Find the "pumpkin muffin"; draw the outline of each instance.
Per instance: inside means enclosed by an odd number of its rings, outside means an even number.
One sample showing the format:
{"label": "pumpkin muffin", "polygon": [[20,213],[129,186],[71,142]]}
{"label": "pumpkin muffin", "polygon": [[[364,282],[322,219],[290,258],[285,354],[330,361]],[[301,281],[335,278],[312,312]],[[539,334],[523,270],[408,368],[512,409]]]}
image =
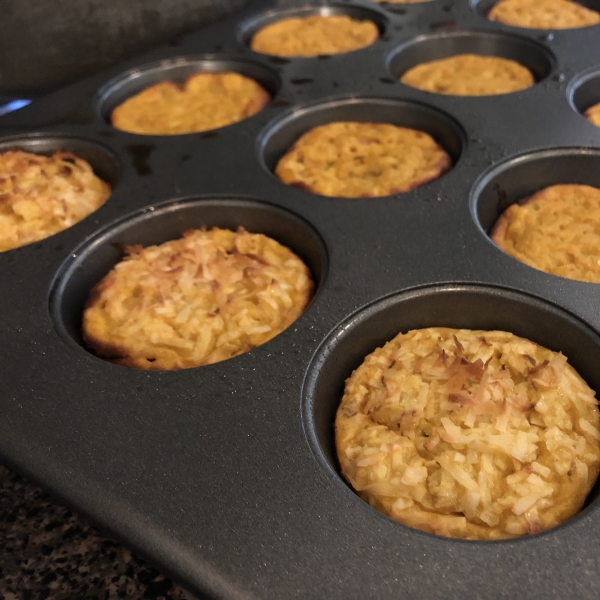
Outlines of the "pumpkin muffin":
{"label": "pumpkin muffin", "polygon": [[110,271],[90,292],[83,318],[83,338],[88,347],[100,356],[120,365],[142,369],[171,370],[210,364],[234,357],[266,342],[284,330],[300,316],[312,298],[313,282],[308,268],[294,253],[274,240],[261,234],[251,234],[240,228],[237,232],[215,228],[210,230],[192,230],[185,233],[183,238],[144,248],[136,246],[126,248],[127,256]]}
{"label": "pumpkin muffin", "polygon": [[251,49],[257,52],[282,57],[311,57],[349,52],[371,45],[379,36],[379,31],[375,23],[367,20],[361,21],[353,19],[346,15],[322,16],[318,14],[306,17],[298,17],[283,19],[272,24],[265,26],[254,35],[250,44]]}
{"label": "pumpkin muffin", "polygon": [[112,111],[111,122],[114,127],[132,133],[147,135],[172,135],[206,131],[222,127],[238,122],[255,114],[264,108],[270,100],[270,95],[254,80],[234,72],[224,73],[205,72],[192,75],[181,85],[168,81],[162,82],[152,86],[129,98]]}
{"label": "pumpkin muffin", "polygon": [[448,171],[452,165],[451,157],[425,132],[382,123],[335,122],[314,128],[301,136],[277,164],[275,173],[282,182],[322,195],[353,198],[386,196],[411,190],[438,178]]}
{"label": "pumpkin muffin", "polygon": [[565,29],[586,27],[600,23],[600,14],[577,3],[569,0],[499,0],[488,13],[488,19],[517,27],[541,29]]}
{"label": "pumpkin muffin", "polygon": [[600,283],[600,189],[585,185],[568,184],[550,186],[511,206],[501,215],[489,236],[501,249],[522,262],[542,271],[571,279]]}
{"label": "pumpkin muffin", "polygon": [[600,127],[600,102],[587,109],[584,113],[584,117],[588,120],[595,125]]}
{"label": "pumpkin muffin", "polygon": [[402,83],[421,90],[434,93],[462,96],[475,96],[505,94],[521,90],[533,86],[535,82],[534,76],[527,68],[512,60],[498,57],[469,54],[464,54],[420,64],[406,71],[400,79]]}
{"label": "pumpkin muffin", "polygon": [[459,330],[435,327],[401,334],[368,356],[347,381],[335,423],[337,453],[343,475],[364,501],[388,516],[408,526],[441,536],[477,540],[494,540],[532,534],[555,526],[579,512],[598,475],[600,460],[600,417],[594,393],[566,360],[565,356],[504,331]]}
{"label": "pumpkin muffin", "polygon": [[44,239],[72,226],[99,208],[110,196],[111,190],[110,185],[97,177],[87,161],[67,152],[56,152],[51,157],[20,151],[8,151],[0,154],[0,251],[5,251]]}

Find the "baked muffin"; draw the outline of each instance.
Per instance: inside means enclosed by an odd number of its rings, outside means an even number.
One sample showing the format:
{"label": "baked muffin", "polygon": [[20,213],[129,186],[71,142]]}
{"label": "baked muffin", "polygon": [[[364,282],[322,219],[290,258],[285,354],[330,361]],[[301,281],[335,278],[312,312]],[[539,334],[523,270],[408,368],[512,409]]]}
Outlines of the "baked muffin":
{"label": "baked muffin", "polygon": [[376,2],[384,4],[400,4],[419,3],[428,2],[433,0],[373,0]]}
{"label": "baked muffin", "polygon": [[355,20],[345,15],[324,16],[313,15],[302,18],[298,17],[283,19],[272,24],[265,26],[254,35],[250,44],[251,49],[257,52],[282,57],[314,57],[320,55],[338,54],[353,51],[371,45],[379,36],[378,27],[372,22],[367,20],[361,21]]}
{"label": "baked muffin", "polygon": [[127,257],[115,266],[90,292],[83,318],[83,338],[88,347],[100,356],[121,365],[142,369],[171,370],[210,364],[234,357],[266,342],[284,330],[300,316],[312,298],[313,284],[309,269],[294,253],[274,240],[261,234],[251,234],[240,228],[237,232],[215,228],[187,231],[182,238],[156,246],[126,248]]}
{"label": "baked muffin", "polygon": [[586,27],[600,23],[600,14],[577,3],[569,0],[499,0],[488,13],[488,19],[519,27],[541,29],[565,29]]}
{"label": "baked muffin", "polygon": [[430,328],[401,334],[368,356],[347,381],[335,422],[336,448],[343,475],[364,500],[388,516],[408,526],[441,536],[479,540],[493,540],[535,533],[556,526],[580,510],[598,475],[600,460],[599,412],[593,392],[562,355],[506,332]]}
{"label": "baked muffin", "polygon": [[600,189],[584,185],[569,184],[550,186],[511,206],[501,215],[492,230],[490,237],[502,250],[528,265],[546,272],[571,279],[600,283]]}
{"label": "baked muffin", "polygon": [[464,54],[420,64],[406,71],[400,79],[402,83],[421,90],[434,93],[463,96],[475,96],[505,94],[521,90],[533,86],[535,82],[534,76],[527,68],[514,61],[499,57]]}
{"label": "baked muffin", "polygon": [[168,81],[162,82],[152,86],[129,98],[112,111],[111,123],[116,128],[133,133],[149,135],[172,135],[206,131],[218,128],[238,122],[255,114],[264,108],[270,100],[270,95],[254,80],[234,72],[224,73],[203,72],[192,75],[181,85]]}
{"label": "baked muffin", "polygon": [[51,157],[19,151],[8,151],[0,154],[0,251],[5,251],[44,239],[72,226],[99,208],[108,198],[111,192],[110,185],[95,175],[89,163],[68,152],[55,152]]}
{"label": "baked muffin", "polygon": [[451,157],[425,132],[382,123],[334,122],[314,128],[300,137],[292,147],[278,162],[274,173],[285,183],[325,196],[338,196],[351,198],[384,196],[408,191],[436,179],[448,171],[452,165]]}
{"label": "baked muffin", "polygon": [[584,117],[588,120],[595,125],[600,127],[600,102],[587,109],[584,113]]}

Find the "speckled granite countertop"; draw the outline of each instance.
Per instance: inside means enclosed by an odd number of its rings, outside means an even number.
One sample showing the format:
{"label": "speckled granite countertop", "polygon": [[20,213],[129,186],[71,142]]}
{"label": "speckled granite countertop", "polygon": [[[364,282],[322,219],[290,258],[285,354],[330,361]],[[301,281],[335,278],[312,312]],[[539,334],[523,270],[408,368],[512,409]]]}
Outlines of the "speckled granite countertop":
{"label": "speckled granite countertop", "polygon": [[53,500],[49,495],[14,472],[0,465],[0,600],[14,600],[131,599],[195,600],[195,596],[173,583],[122,545],[106,537],[84,519]]}

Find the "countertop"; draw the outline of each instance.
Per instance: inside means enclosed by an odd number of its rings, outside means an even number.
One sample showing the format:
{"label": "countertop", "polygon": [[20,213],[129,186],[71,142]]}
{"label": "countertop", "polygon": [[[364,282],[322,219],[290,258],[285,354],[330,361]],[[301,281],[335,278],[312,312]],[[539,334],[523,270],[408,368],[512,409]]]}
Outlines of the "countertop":
{"label": "countertop", "polygon": [[63,506],[39,488],[4,466],[0,464],[0,600],[42,600],[99,599],[110,600],[119,598],[136,599],[193,600],[195,596],[180,587],[119,543],[105,536],[82,517]]}

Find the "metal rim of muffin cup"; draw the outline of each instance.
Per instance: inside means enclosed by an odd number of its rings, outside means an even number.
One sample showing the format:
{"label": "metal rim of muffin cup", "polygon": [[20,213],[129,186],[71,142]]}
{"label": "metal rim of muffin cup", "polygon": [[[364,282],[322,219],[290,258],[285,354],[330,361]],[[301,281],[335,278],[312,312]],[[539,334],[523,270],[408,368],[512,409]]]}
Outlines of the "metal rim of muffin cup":
{"label": "metal rim of muffin cup", "polygon": [[112,197],[121,177],[122,167],[119,160],[112,150],[98,142],[68,134],[35,132],[24,135],[12,136],[0,138],[0,152],[15,150],[46,156],[51,156],[56,152],[68,152],[89,163],[95,175],[110,185],[111,189],[111,194],[103,204],[80,220],[68,227],[49,236],[24,245],[3,252],[12,252],[50,239],[86,220],[111,201]]}
{"label": "metal rim of muffin cup", "polygon": [[[256,146],[258,159],[264,169],[279,181],[274,172],[277,163],[301,135],[318,126],[337,121],[351,121],[384,123],[421,130],[432,136],[435,140],[451,157],[454,169],[459,161],[466,142],[466,135],[461,125],[449,115],[438,109],[417,102],[392,98],[344,96],[323,101],[322,100],[294,107],[270,122],[258,136]],[[319,195],[311,192],[303,192],[315,195]],[[437,179],[427,184],[435,183]]]}
{"label": "metal rim of muffin cup", "polygon": [[[228,55],[207,54],[209,55],[191,55],[149,63],[129,70],[111,79],[98,90],[94,101],[96,114],[99,119],[112,126],[110,118],[113,110],[127,99],[153,85],[167,81],[182,85],[189,76],[198,73],[213,73],[234,72],[252,79],[262,86],[270,95],[272,101],[281,87],[281,81],[277,73],[270,68],[251,59]],[[194,135],[203,132],[191,132],[173,135]],[[143,133],[123,132],[128,134],[144,137]],[[223,127],[235,125],[240,122],[236,122]]]}
{"label": "metal rim of muffin cup", "polygon": [[[472,9],[479,15],[489,21],[487,16],[489,12],[500,0],[469,0]],[[547,29],[523,27],[504,23],[497,21],[490,21],[499,25],[516,29],[527,30],[533,32],[538,31],[558,31],[562,32],[575,31],[598,26],[598,24],[594,25],[589,25],[585,27],[579,27],[567,29],[555,29],[549,28]],[[576,3],[595,11],[600,12],[600,0],[575,0]]]}
{"label": "metal rim of muffin cup", "polygon": [[[556,63],[555,55],[542,44],[529,38],[514,34],[465,30],[433,34],[420,35],[398,46],[389,53],[385,62],[386,69],[393,78],[399,80],[406,71],[420,64],[461,54],[473,54],[510,59],[529,69],[534,76],[536,84],[545,79],[552,71]],[[508,94],[493,94],[486,96],[459,96],[463,98],[476,98],[510,95]],[[424,91],[430,95],[436,92]],[[524,92],[526,89],[511,93]]]}
{"label": "metal rim of muffin cup", "polygon": [[502,286],[454,282],[426,285],[392,294],[362,307],[339,324],[323,341],[315,353],[305,375],[302,392],[302,417],[305,434],[315,460],[330,479],[334,480],[341,492],[350,497],[372,517],[383,517],[415,534],[433,537],[444,543],[495,544],[526,542],[542,535],[558,534],[562,528],[587,513],[600,494],[600,479],[596,482],[581,511],[557,526],[534,535],[494,541],[468,540],[441,537],[408,527],[387,517],[362,500],[342,477],[335,449],[334,427],[335,415],[343,395],[345,381],[369,354],[402,332],[429,327],[448,327],[462,329],[502,330],[530,340],[554,351],[561,351],[593,390],[600,390],[600,336],[585,323],[559,306],[539,297]]}
{"label": "metal rim of muffin cup", "polygon": [[[567,97],[570,104],[573,109],[584,118],[583,113],[592,106],[600,102],[600,66],[597,65],[578,74],[570,81],[567,87]],[[598,127],[590,122],[591,126]]]}
{"label": "metal rim of muffin cup", "polygon": [[419,7],[425,4],[429,4],[443,1],[441,0],[419,0],[416,2],[394,2],[383,0],[369,0],[372,2],[387,11],[395,15],[405,16],[411,9],[411,7]]}
{"label": "metal rim of muffin cup", "polygon": [[[386,33],[388,26],[388,19],[385,14],[376,8],[355,5],[327,4],[288,9],[275,9],[259,13],[241,22],[237,29],[237,38],[240,45],[250,48],[250,42],[255,33],[266,26],[287,18],[306,17],[315,15],[326,16],[334,16],[345,15],[357,20],[367,20],[373,22],[379,30],[379,40]],[[313,60],[318,57],[276,57],[286,60]],[[267,54],[256,52],[260,56],[273,56]],[[366,48],[360,48],[349,52],[359,51]]]}
{"label": "metal rim of muffin cup", "polygon": [[56,331],[67,344],[85,352],[108,365],[118,367],[98,357],[84,345],[81,332],[81,322],[85,303],[90,291],[123,257],[123,246],[138,244],[149,246],[180,238],[186,230],[203,227],[219,227],[235,231],[240,225],[251,233],[261,233],[274,239],[291,250],[303,260],[311,272],[315,287],[313,297],[305,312],[315,300],[327,275],[328,256],[325,244],[311,224],[290,211],[264,201],[242,197],[217,194],[205,197],[199,196],[163,201],[128,214],[102,228],[71,251],[55,275],[49,291],[49,311]]}
{"label": "metal rim of muffin cup", "polygon": [[[581,147],[563,147],[520,153],[494,165],[482,173],[473,185],[470,197],[470,208],[472,217],[479,230],[498,252],[511,261],[518,260],[504,252],[494,244],[489,235],[499,216],[511,205],[522,200],[547,187],[559,184],[582,184],[600,188],[600,149]],[[593,283],[571,280],[586,285],[598,285]],[[552,278],[560,276],[538,271]]]}

